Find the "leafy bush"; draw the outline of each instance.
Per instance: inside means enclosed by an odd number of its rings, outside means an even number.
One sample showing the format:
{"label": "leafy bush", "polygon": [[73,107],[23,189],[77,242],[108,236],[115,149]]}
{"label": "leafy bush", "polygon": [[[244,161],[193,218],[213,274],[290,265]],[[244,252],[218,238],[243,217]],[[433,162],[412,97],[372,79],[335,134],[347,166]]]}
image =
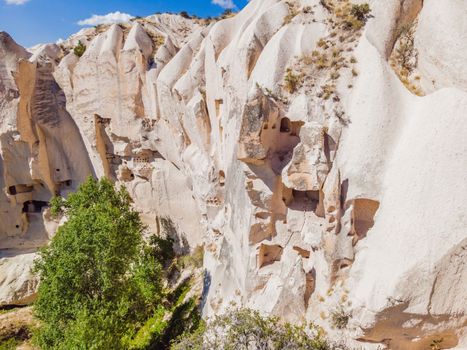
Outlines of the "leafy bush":
{"label": "leafy bush", "polygon": [[155,311],[163,296],[162,275],[162,266],[151,253],[151,249],[143,240],[141,234],[144,228],[137,212],[132,209],[129,194],[122,188],[117,191],[111,182],[105,179],[98,181],[90,178],[74,193],[69,195],[67,199],[59,197],[52,199],[51,206],[53,215],[64,214],[67,218],[66,223],[60,227],[49,245],[40,252],[40,257],[35,263],[35,271],[39,273],[40,281],[37,300],[34,306],[34,314],[41,322],[41,326],[34,332],[34,342],[43,349],[72,349],[76,348],[95,349],[125,349],[127,340],[135,333],[137,326],[149,318]]}
{"label": "leafy bush", "polygon": [[80,57],[84,54],[86,50],[86,46],[80,41],[78,41],[78,44],[74,47],[73,51],[76,56]]}
{"label": "leafy bush", "polygon": [[329,350],[330,347],[324,338],[322,330],[312,325],[308,327],[303,326],[298,326],[280,322],[279,317],[262,317],[259,312],[248,309],[233,309],[221,316],[216,316],[210,323],[200,323],[200,327],[192,333],[183,335],[178,341],[173,343],[171,350],[205,350],[203,349],[246,350],[252,349],[259,350],[281,350],[289,349],[312,350]]}
{"label": "leafy bush", "polygon": [[153,316],[148,319],[145,323],[138,331],[134,337],[130,342],[129,347],[130,350],[141,350],[149,348],[152,342],[156,342],[160,341],[165,329],[167,328],[167,320],[164,319],[166,312],[165,308],[161,307],[156,310]]}

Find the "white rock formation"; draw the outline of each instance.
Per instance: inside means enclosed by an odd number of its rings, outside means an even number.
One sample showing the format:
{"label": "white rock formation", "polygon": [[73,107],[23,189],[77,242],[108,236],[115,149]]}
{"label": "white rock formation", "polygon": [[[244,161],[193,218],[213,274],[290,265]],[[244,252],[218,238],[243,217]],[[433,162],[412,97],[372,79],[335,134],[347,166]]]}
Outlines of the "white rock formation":
{"label": "white rock formation", "polygon": [[[159,218],[167,216],[174,221],[180,236],[191,248],[204,244],[206,316],[221,312],[233,301],[297,322],[308,319],[324,327],[332,338],[366,349],[428,349],[432,341],[443,339],[442,348],[467,348],[467,220],[464,204],[467,200],[467,73],[464,63],[467,56],[467,3],[461,0],[391,0],[370,2],[372,16],[361,29],[346,0],[252,0],[237,16],[212,22],[161,14],[123,24],[83,30],[59,45],[42,45],[27,53],[5,33],[0,34],[0,197],[0,305],[29,303],[34,296],[36,282],[29,272],[35,250],[46,243],[58,225],[48,217],[47,203],[53,195],[74,191],[87,175],[106,176],[127,187],[145,221],[154,232],[162,229]],[[352,316],[345,330],[333,327],[333,310]],[[82,57],[77,57],[72,49],[80,39],[88,48]]]}

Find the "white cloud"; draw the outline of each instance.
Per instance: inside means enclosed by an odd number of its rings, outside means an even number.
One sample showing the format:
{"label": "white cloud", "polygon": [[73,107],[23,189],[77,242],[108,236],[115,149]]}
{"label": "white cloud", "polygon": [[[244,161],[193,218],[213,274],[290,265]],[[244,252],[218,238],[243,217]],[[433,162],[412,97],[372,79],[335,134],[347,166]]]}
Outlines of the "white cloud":
{"label": "white cloud", "polygon": [[13,5],[20,5],[24,4],[30,0],[5,0],[6,4]]}
{"label": "white cloud", "polygon": [[211,2],[214,4],[219,6],[225,9],[232,9],[237,7],[233,1],[234,0],[212,0]]}
{"label": "white cloud", "polygon": [[[135,16],[117,11],[115,12],[109,13],[105,15],[93,15],[89,18],[79,21],[77,25],[84,26],[95,26],[101,24],[111,24],[115,23],[126,22]],[[23,1],[25,0],[18,0]]]}

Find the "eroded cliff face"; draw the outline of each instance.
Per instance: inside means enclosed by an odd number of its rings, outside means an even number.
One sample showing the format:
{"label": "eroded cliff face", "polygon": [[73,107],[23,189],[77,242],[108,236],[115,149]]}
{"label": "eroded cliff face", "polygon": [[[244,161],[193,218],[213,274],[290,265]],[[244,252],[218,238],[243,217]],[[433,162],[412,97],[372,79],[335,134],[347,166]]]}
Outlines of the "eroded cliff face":
{"label": "eroded cliff face", "polygon": [[[467,4],[461,0],[443,2],[436,0],[382,0],[370,2],[372,16],[362,28],[345,0],[253,0],[238,15],[211,24],[174,15],[157,15],[123,24],[83,30],[60,45],[40,45],[29,52],[19,46],[5,33],[0,34],[0,213],[0,305],[29,303],[34,297],[36,281],[28,271],[37,248],[47,243],[59,224],[50,219],[47,204],[52,196],[73,191],[87,175],[106,176],[127,187],[150,230],[161,231],[158,217],[170,216],[187,247],[205,246],[205,316],[221,312],[233,302],[281,316],[290,321],[310,320],[324,327],[332,337],[369,350],[385,344],[391,349],[427,349],[433,341],[442,339],[442,348],[467,347],[467,219],[464,206],[467,199],[467,74],[464,63],[467,53]],[[333,327],[335,315],[351,316],[345,330]],[[80,39],[88,48],[82,57],[77,57],[72,49]]]}

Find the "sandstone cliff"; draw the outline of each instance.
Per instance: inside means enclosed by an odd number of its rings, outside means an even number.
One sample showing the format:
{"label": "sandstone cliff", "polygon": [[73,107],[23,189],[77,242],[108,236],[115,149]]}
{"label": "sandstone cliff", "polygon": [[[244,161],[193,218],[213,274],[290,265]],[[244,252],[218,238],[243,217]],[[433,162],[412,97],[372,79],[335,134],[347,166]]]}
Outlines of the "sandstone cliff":
{"label": "sandstone cliff", "polygon": [[[322,326],[334,337],[365,349],[428,349],[433,341],[442,339],[443,348],[467,348],[467,218],[464,205],[467,200],[467,65],[467,3],[462,0],[370,0],[371,16],[358,17],[347,0],[253,0],[236,16],[211,23],[168,14],[149,16],[126,24],[84,29],[61,44],[40,45],[29,51],[17,45],[7,33],[0,33],[0,231],[0,305],[25,304],[33,300],[37,282],[28,271],[38,248],[48,242],[59,223],[50,220],[47,203],[54,194],[65,195],[76,188],[87,175],[106,176],[127,187],[150,230],[160,231],[159,217],[170,216],[188,247],[204,246],[206,316],[221,312],[231,301],[281,316],[290,321],[310,320]],[[333,319],[340,314],[350,319],[343,329],[336,328]],[[80,58],[72,51],[80,39],[88,48]]]}

